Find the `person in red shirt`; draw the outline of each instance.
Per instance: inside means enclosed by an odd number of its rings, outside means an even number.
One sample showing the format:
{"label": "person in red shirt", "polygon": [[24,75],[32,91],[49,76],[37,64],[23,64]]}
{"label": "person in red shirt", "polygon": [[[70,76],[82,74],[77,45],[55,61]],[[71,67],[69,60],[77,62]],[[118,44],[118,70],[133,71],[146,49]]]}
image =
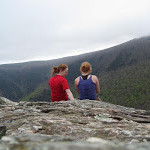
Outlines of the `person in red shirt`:
{"label": "person in red shirt", "polygon": [[70,91],[68,83],[66,78],[65,77],[68,73],[68,66],[64,64],[60,64],[60,65],[57,66],[59,67],[53,67],[52,72],[52,76],[49,81],[49,85],[51,90],[51,100],[52,102],[59,101],[67,101],[69,97],[70,100],[73,100],[74,98],[72,92]]}

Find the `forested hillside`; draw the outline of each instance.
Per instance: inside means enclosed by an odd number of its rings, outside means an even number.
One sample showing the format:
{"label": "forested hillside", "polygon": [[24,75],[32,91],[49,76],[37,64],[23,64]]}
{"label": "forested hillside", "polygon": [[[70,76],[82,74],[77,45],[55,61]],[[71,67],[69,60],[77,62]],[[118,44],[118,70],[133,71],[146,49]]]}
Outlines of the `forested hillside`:
{"label": "forested hillside", "polygon": [[14,101],[21,101],[19,100],[31,93],[41,84],[49,79],[51,70],[51,67],[60,63],[67,62],[68,62],[68,58],[64,58],[60,59],[47,61],[29,62],[24,63],[12,64],[0,65],[0,96],[3,96]]}
{"label": "forested hillside", "polygon": [[131,107],[146,109],[150,109],[150,45],[150,37],[142,37],[144,38],[135,39],[130,41],[108,49],[85,54],[77,56],[69,57],[61,59],[42,62],[31,62],[22,64],[6,65],[0,65],[0,86],[0,95],[19,102],[20,99],[31,101],[50,101],[50,90],[48,85],[48,81],[50,77],[50,73],[51,67],[60,63],[66,63],[69,67],[69,73],[67,77],[69,85],[75,96],[77,96],[74,87],[74,79],[81,74],[80,73],[79,69],[82,62],[87,61],[91,63],[93,67],[93,74],[97,75],[100,81],[101,89],[100,97],[104,101],[126,106]]}

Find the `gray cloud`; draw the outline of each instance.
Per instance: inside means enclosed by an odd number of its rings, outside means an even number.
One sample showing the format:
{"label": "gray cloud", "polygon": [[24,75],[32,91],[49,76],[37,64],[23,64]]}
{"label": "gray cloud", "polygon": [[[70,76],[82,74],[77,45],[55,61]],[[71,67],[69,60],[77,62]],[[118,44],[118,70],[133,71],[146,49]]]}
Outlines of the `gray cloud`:
{"label": "gray cloud", "polygon": [[149,31],[150,21],[149,17],[150,13],[150,4],[149,0],[139,0],[138,2],[135,0],[115,0],[111,1],[107,0],[63,0],[19,0],[6,0],[4,1],[0,1],[0,18],[1,22],[0,27],[0,63],[15,62],[39,59],[49,59],[61,57],[83,53],[95,50],[98,50],[121,43],[134,38],[143,36],[150,35],[150,29]]}

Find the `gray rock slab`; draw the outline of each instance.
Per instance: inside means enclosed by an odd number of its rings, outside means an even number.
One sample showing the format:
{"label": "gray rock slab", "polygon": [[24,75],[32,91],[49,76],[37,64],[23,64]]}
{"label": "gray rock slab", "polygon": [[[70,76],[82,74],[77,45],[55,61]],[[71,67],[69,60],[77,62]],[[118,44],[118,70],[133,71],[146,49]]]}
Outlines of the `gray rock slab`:
{"label": "gray rock slab", "polygon": [[1,138],[1,137],[5,135],[6,131],[6,126],[3,125],[2,127],[0,124],[0,140]]}
{"label": "gray rock slab", "polygon": [[18,134],[20,135],[15,135],[7,137],[3,137],[0,141],[0,150],[4,150],[8,149],[15,150],[24,150],[22,149],[29,150],[73,150],[149,150],[150,144],[149,142],[139,143],[123,143],[121,142],[104,140],[100,138],[89,138],[85,140],[80,140],[80,141],[70,137],[58,136],[51,136],[39,134]]}
{"label": "gray rock slab", "polygon": [[5,135],[0,141],[0,150],[7,149],[25,149],[29,150],[42,149],[56,149],[58,150],[62,148],[67,149],[93,149],[97,150],[102,149],[107,150],[112,149],[129,150],[133,149],[140,150],[147,150],[149,146],[150,136],[150,124],[149,122],[150,114],[148,111],[125,107],[108,103],[98,101],[84,100],[80,101],[75,99],[74,101],[64,101],[52,103],[50,102],[21,102],[16,105],[1,105],[0,114],[0,123],[2,126],[6,126],[7,130]]}

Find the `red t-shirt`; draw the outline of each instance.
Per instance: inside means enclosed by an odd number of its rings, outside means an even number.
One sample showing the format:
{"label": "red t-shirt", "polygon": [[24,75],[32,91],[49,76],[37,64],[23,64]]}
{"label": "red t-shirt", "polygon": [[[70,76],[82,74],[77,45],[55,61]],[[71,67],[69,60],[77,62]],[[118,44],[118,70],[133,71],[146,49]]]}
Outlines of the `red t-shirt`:
{"label": "red t-shirt", "polygon": [[49,83],[51,90],[51,100],[52,102],[59,101],[63,101],[61,100],[67,101],[68,97],[66,91],[64,90],[69,89],[69,86],[67,81],[66,78],[63,77],[59,75],[55,75],[54,77],[50,78]]}

